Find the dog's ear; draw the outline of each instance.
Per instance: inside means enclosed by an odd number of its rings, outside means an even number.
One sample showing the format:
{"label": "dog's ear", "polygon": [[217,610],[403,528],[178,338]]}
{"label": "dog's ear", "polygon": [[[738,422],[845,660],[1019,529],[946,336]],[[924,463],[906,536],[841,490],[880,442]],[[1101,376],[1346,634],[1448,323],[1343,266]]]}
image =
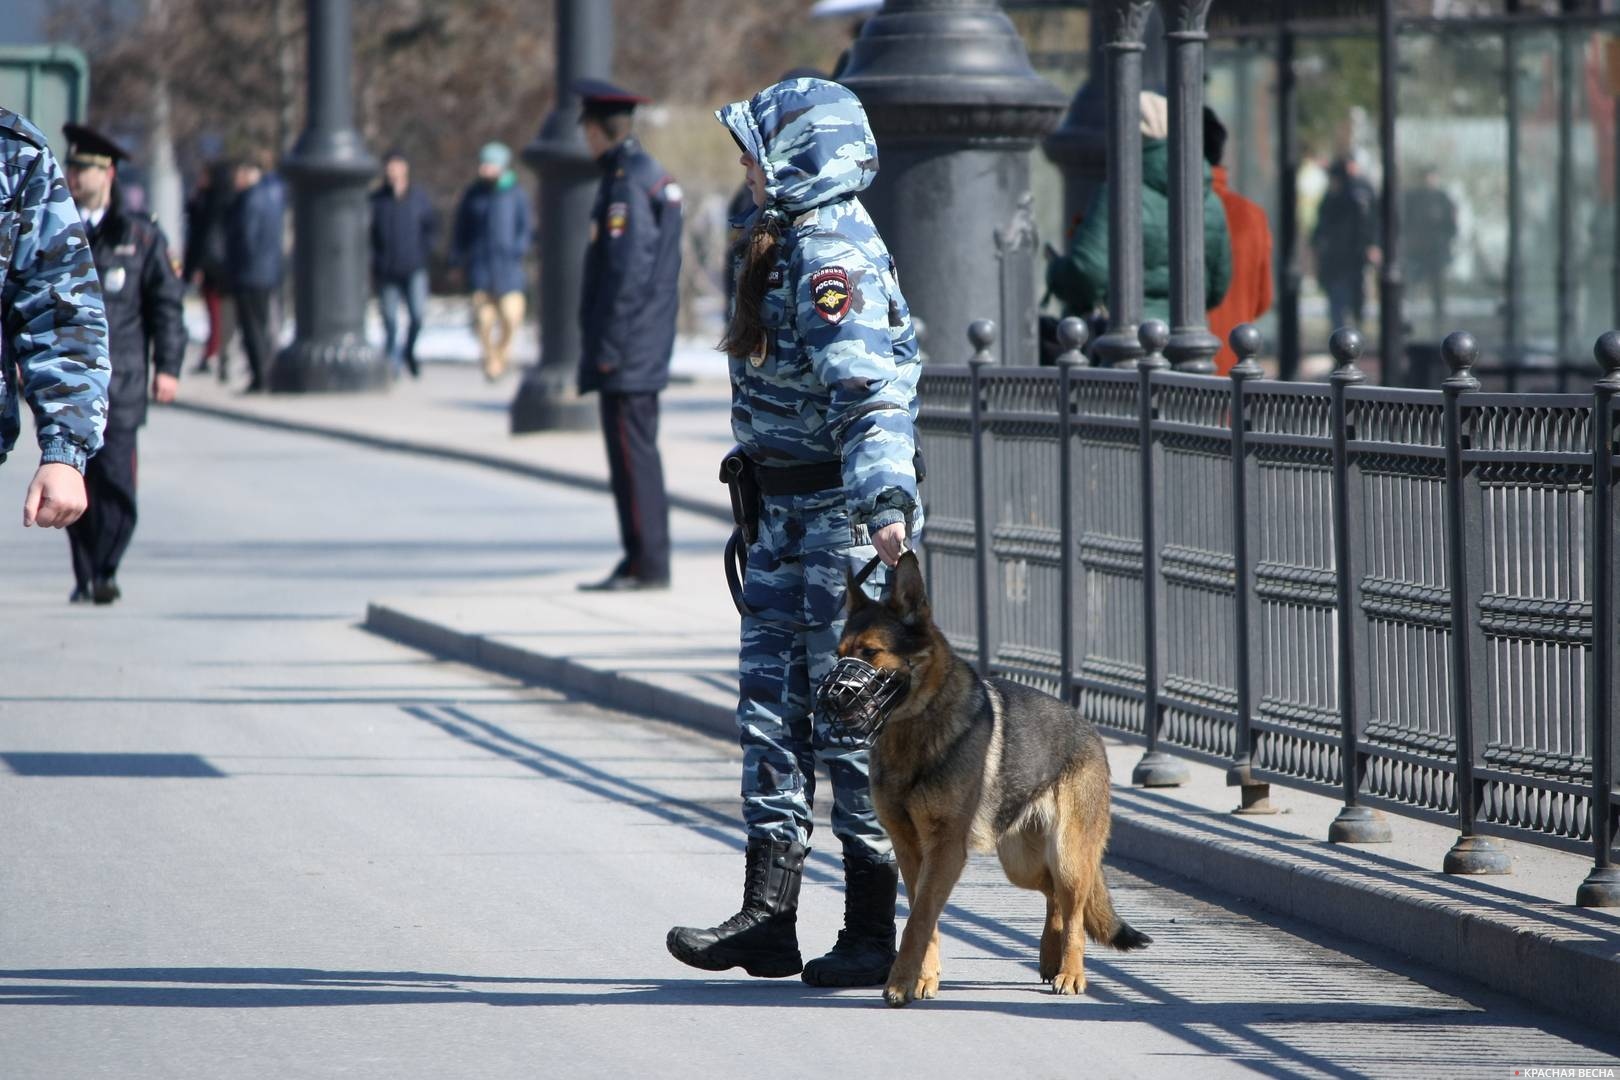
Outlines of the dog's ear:
{"label": "dog's ear", "polygon": [[903,553],[894,571],[891,594],[888,602],[891,610],[907,625],[914,626],[928,622],[931,616],[930,607],[918,558],[914,552],[909,550]]}
{"label": "dog's ear", "polygon": [[846,567],[845,573],[846,587],[846,599],[845,604],[846,614],[851,615],[872,602],[856,579],[855,575]]}

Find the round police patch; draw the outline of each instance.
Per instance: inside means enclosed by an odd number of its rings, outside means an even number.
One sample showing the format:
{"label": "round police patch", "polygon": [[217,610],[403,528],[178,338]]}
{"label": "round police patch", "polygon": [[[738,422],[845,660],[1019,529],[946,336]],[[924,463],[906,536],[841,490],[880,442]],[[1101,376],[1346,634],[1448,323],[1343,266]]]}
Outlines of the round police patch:
{"label": "round police patch", "polygon": [[851,289],[847,273],[842,267],[827,267],[814,272],[810,281],[812,304],[817,314],[827,322],[836,324],[844,318],[851,306]]}

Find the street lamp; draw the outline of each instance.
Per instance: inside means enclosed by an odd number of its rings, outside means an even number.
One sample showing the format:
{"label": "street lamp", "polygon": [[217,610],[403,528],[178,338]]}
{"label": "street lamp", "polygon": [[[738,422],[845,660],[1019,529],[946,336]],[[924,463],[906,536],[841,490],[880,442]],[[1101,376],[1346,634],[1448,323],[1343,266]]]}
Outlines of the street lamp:
{"label": "street lamp", "polygon": [[366,185],[378,168],[354,127],[351,76],[352,29],[350,0],[308,0],[308,125],[281,166],[294,191],[296,340],[275,358],[268,381],[271,392],[322,392],[382,389],[388,384],[387,361],[364,337],[364,320],[368,298]]}

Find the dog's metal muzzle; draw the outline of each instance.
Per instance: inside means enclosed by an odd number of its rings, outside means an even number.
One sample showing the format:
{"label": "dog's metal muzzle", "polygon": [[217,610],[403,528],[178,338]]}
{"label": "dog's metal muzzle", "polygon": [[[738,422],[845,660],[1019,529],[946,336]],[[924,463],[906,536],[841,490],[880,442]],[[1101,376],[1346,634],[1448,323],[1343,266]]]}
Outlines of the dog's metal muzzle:
{"label": "dog's metal muzzle", "polygon": [[910,681],[906,672],[883,670],[857,657],[840,657],[817,689],[817,703],[826,722],[828,734],[835,742],[848,747],[869,747],[894,710],[904,696]]}

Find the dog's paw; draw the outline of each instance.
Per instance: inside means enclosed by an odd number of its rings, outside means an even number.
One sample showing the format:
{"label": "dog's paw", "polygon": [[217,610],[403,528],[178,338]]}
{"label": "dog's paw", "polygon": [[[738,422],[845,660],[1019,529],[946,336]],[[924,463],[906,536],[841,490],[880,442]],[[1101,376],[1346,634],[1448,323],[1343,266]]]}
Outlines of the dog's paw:
{"label": "dog's paw", "polygon": [[1083,973],[1058,972],[1052,980],[1053,992],[1060,995],[1077,995],[1085,993],[1086,979]]}
{"label": "dog's paw", "polygon": [[893,1008],[903,1007],[912,1000],[912,987],[901,984],[890,983],[884,990],[884,999],[887,1005]]}
{"label": "dog's paw", "polygon": [[925,1000],[937,997],[939,984],[939,973],[925,974],[913,977],[894,976],[884,990],[884,998],[889,1007],[902,1007],[914,1000]]}
{"label": "dog's paw", "polygon": [[1039,966],[1038,970],[1040,979],[1044,983],[1051,983],[1058,973],[1058,965],[1055,963],[1048,963],[1044,961]]}
{"label": "dog's paw", "polygon": [[939,975],[937,972],[932,974],[924,973],[917,978],[913,987],[913,998],[920,1000],[932,999],[938,997],[939,981]]}

